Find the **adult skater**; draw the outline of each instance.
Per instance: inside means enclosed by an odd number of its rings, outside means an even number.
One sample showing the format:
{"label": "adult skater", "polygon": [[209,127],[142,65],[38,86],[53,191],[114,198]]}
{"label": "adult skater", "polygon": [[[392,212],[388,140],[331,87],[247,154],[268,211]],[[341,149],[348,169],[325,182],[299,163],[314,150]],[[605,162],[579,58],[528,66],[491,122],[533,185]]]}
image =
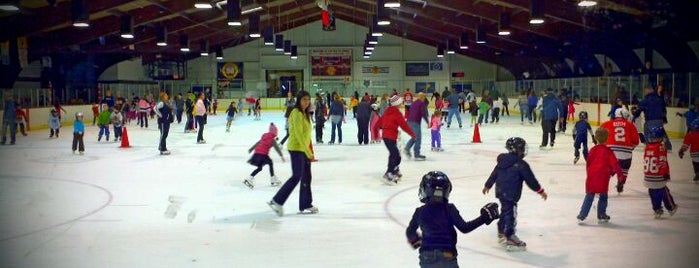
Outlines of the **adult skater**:
{"label": "adult skater", "polygon": [[205,94],[203,92],[199,94],[199,95],[195,105],[195,112],[196,114],[195,119],[198,127],[197,144],[205,144],[206,142],[203,137],[204,126],[206,123],[206,119],[207,109],[204,103]]}
{"label": "adult skater", "polygon": [[160,138],[159,149],[161,155],[167,155],[171,154],[167,147],[166,141],[169,133],[170,125],[174,120],[172,113],[172,107],[168,104],[169,97],[167,93],[163,92],[160,95],[160,102],[158,102],[155,108],[155,112],[158,117],[158,121],[160,133],[161,134]]}
{"label": "adult skater", "polygon": [[462,128],[462,120],[458,108],[459,110],[459,104],[461,97],[459,94],[455,94],[453,87],[451,90],[451,94],[447,95],[449,96],[445,98],[445,101],[449,103],[449,112],[447,123],[447,128],[449,128],[451,124],[453,115],[454,117],[456,115],[459,126],[459,128]]}
{"label": "adult skater", "polygon": [[419,161],[424,160],[426,157],[420,153],[421,145],[421,119],[424,119],[427,125],[430,125],[427,113],[427,108],[425,104],[425,95],[421,91],[418,95],[417,100],[414,101],[410,110],[408,114],[407,123],[410,128],[416,137],[411,139],[406,143],[406,147],[404,149],[404,153],[410,158],[410,149],[413,148],[414,150],[414,159]]}
{"label": "adult skater", "polygon": [[[655,127],[659,127],[664,130],[663,125],[667,123],[667,119],[666,115],[667,111],[665,102],[661,96],[663,87],[659,86],[658,93],[649,87],[645,89],[645,99],[639,103],[639,109],[643,112],[645,120],[644,131],[645,136],[648,137],[648,131]],[[665,132],[664,139],[667,151],[672,151],[672,145],[666,133]]]}
{"label": "adult skater", "polygon": [[4,95],[4,110],[2,124],[2,138],[1,145],[5,145],[7,140],[7,132],[9,129],[10,135],[10,144],[14,146],[16,139],[16,133],[15,114],[16,108],[15,103],[12,96],[10,92],[6,92],[2,95]]}
{"label": "adult skater", "polygon": [[560,101],[553,93],[553,89],[549,88],[548,87],[546,95],[543,98],[543,108],[541,120],[543,133],[542,136],[542,142],[539,148],[545,148],[548,144],[552,147],[554,146],[555,138],[555,131],[556,123],[559,118],[559,114],[564,114],[562,108]]}
{"label": "adult skater", "polygon": [[295,187],[300,181],[299,192],[299,214],[314,214],[319,212],[318,208],[312,205],[311,181],[312,177],[311,170],[311,159],[315,158],[309,146],[311,143],[310,96],[308,92],[304,91],[299,91],[294,108],[289,116],[289,128],[290,136],[288,140],[287,148],[290,154],[290,158],[292,169],[292,175],[283,185],[268,204],[275,213],[280,217],[284,215],[283,208],[284,204]]}
{"label": "adult skater", "polygon": [[369,124],[372,110],[370,104],[369,105],[370,100],[365,101],[361,101],[358,105],[356,109],[356,118],[358,129],[358,133],[357,135],[359,144],[365,144],[365,145],[369,143]]}

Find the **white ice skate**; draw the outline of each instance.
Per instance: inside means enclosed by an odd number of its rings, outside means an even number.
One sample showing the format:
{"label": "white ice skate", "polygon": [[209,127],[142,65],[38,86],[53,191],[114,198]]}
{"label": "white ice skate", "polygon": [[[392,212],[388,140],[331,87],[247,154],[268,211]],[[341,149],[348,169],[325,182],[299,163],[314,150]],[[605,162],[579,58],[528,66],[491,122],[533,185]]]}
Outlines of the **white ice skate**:
{"label": "white ice skate", "polygon": [[382,179],[382,180],[384,183],[384,184],[392,186],[397,184],[398,182],[398,178],[395,174],[388,172],[386,173],[385,173]]}
{"label": "white ice skate", "polygon": [[318,207],[312,206],[311,207],[304,209],[298,212],[298,214],[317,214],[319,211]]}
{"label": "white ice skate", "polygon": [[656,210],[654,214],[654,218],[657,219],[661,219],[661,218],[664,213],[665,212],[661,209],[657,210]]}
{"label": "white ice skate", "polygon": [[504,244],[506,251],[511,251],[509,252],[516,251],[525,251],[526,249],[526,243],[520,240],[516,235],[511,235],[513,236],[508,237],[505,243]]}
{"label": "white ice skate", "polygon": [[254,189],[254,178],[253,176],[249,176],[248,178],[243,181],[244,184],[251,189]]}
{"label": "white ice skate", "polygon": [[282,217],[284,213],[283,212],[283,206],[277,203],[273,200],[271,200],[267,203],[273,211],[280,217]]}
{"label": "white ice skate", "polygon": [[679,206],[675,205],[674,209],[673,209],[669,211],[669,215],[672,216],[677,212],[678,207]]}
{"label": "white ice skate", "polygon": [[272,176],[271,179],[271,183],[270,181],[271,186],[278,186],[282,183],[281,182],[276,176]]}

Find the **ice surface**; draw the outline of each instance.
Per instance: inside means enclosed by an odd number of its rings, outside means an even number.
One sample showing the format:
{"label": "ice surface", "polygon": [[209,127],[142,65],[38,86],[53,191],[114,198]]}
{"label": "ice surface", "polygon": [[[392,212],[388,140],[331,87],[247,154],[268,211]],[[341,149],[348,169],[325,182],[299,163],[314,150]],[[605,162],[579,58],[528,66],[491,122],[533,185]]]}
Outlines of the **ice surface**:
{"label": "ice surface", "polygon": [[[64,127],[60,139],[48,139],[48,130],[35,130],[27,137],[18,137],[17,145],[0,147],[0,261],[2,267],[418,267],[418,252],[407,246],[404,231],[413,211],[418,205],[417,186],[422,175],[431,170],[440,170],[449,175],[454,185],[451,200],[467,220],[477,217],[480,206],[496,200],[493,191],[488,196],[481,195],[481,189],[508,137],[521,135],[529,144],[528,161],[550,198],[545,201],[528,189],[524,191],[518,210],[518,236],[529,244],[526,252],[506,252],[497,242],[495,223],[466,234],[459,234],[459,263],[463,267],[695,267],[699,259],[699,186],[692,182],[693,173],[689,159],[680,160],[674,151],[670,157],[672,180],[668,185],[680,207],[676,215],[655,221],[646,188],[642,184],[642,146],[636,149],[625,193],[617,195],[611,186],[608,214],[612,217],[610,224],[598,225],[594,207],[585,225],[577,225],[576,217],[584,196],[585,160],[574,166],[571,135],[558,135],[554,149],[539,150],[541,131],[539,125],[520,125],[518,116],[504,117],[500,124],[480,127],[482,144],[471,144],[473,127],[442,129],[444,152],[430,152],[430,132],[423,126],[422,151],[428,161],[417,162],[404,158],[401,167],[404,177],[397,186],[385,186],[380,180],[386,167],[388,153],[383,144],[357,145],[355,120],[349,119],[343,126],[343,145],[315,145],[317,162],[312,164],[314,205],[321,211],[314,215],[298,215],[298,190],[294,191],[285,206],[285,217],[277,217],[266,205],[278,188],[269,186],[269,173],[267,167],[256,176],[256,186],[253,191],[241,183],[254,168],[246,163],[250,155],[246,151],[267,129],[269,122],[275,122],[284,136],[282,112],[265,111],[260,122],[244,115],[234,121],[230,133],[225,133],[225,115],[210,116],[205,131],[206,144],[196,144],[196,134],[183,132],[183,125],[173,124],[168,141],[169,156],[160,156],[157,150],[159,133],[154,123],[147,129],[127,124],[131,148],[121,150],[118,143],[97,142],[97,127],[87,126],[85,156],[73,155],[70,149],[72,127]],[[283,181],[291,175],[289,162],[285,163],[272,151],[276,174]],[[174,198],[179,207],[172,219],[165,215]],[[324,141],[329,142],[330,124],[326,124]],[[679,140],[672,140],[678,149]]]}

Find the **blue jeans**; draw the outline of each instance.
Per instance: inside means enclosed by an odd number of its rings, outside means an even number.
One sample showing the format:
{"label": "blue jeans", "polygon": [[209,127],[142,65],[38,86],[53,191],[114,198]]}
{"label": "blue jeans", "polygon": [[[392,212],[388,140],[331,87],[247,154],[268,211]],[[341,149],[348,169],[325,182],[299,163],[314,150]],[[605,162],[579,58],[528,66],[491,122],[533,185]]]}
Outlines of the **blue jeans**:
{"label": "blue jeans", "polygon": [[[651,128],[656,127],[663,127],[664,123],[663,124],[663,120],[649,120],[645,122],[644,127],[644,134],[646,138],[649,137],[648,132]],[[665,131],[664,136],[664,137],[666,148],[669,151],[673,150],[672,149],[672,145]]]}
{"label": "blue jeans", "polygon": [[670,193],[669,188],[666,187],[658,189],[649,189],[648,191],[651,199],[652,207],[654,211],[661,210],[663,204],[668,211],[673,210],[677,206],[674,199]]}
{"label": "blue jeans", "polygon": [[106,135],[107,142],[109,139],[109,134],[110,134],[109,130],[109,126],[107,125],[101,125],[100,128],[98,136],[98,141],[100,140],[103,134]]}
{"label": "blue jeans", "polygon": [[332,115],[331,116],[331,123],[332,127],[331,132],[331,138],[330,143],[334,143],[335,142],[336,130],[337,128],[338,142],[342,144],[342,127],[341,129],[342,123],[342,116]]}
{"label": "blue jeans", "polygon": [[16,125],[13,117],[12,120],[3,120],[2,125],[2,142],[5,143],[6,141],[6,137],[8,129],[10,133],[10,142],[14,143],[16,139]]}
{"label": "blue jeans", "polygon": [[498,222],[498,231],[505,234],[506,237],[509,237],[515,234],[516,222],[516,214],[517,204],[516,202],[500,199],[501,207],[501,214],[500,218]]}
{"label": "blue jeans", "polygon": [[458,106],[456,107],[451,107],[450,106],[448,114],[449,112],[447,123],[448,126],[450,126],[452,121],[452,117],[455,116],[456,116],[460,127],[462,124],[462,120],[459,112],[458,111]]}
{"label": "blue jeans", "polygon": [[[578,216],[579,219],[585,219],[588,215],[591,207],[594,200],[595,194],[591,193],[586,194],[582,205],[581,210]],[[599,219],[606,215],[606,211],[608,200],[608,193],[599,194],[599,199],[597,207],[597,215],[598,219]]]}
{"label": "blue jeans", "polygon": [[406,144],[405,150],[410,151],[410,150],[414,145],[414,156],[422,155],[420,154],[421,144],[421,132],[420,123],[418,122],[407,122],[412,131],[415,135],[415,139],[410,139]]}
{"label": "blue jeans", "polygon": [[427,251],[421,252],[419,257],[420,261],[420,268],[459,268],[456,256],[456,253],[442,251],[440,250],[433,250],[431,251]]}
{"label": "blue jeans", "polygon": [[520,106],[520,110],[521,122],[524,122],[524,119],[525,117],[531,121],[531,117],[529,113],[528,112],[528,106]]}

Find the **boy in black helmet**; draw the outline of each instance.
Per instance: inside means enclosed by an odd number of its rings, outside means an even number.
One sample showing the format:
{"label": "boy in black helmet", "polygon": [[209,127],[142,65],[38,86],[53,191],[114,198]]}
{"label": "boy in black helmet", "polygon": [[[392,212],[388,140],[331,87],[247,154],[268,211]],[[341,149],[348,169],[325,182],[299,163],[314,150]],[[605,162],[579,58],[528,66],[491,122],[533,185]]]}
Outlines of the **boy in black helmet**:
{"label": "boy in black helmet", "polygon": [[[419,189],[419,199],[426,204],[416,209],[406,230],[406,234],[409,244],[414,248],[420,250],[420,266],[424,268],[429,267],[458,267],[456,247],[457,238],[454,227],[458,228],[462,233],[467,233],[479,227],[483,224],[488,224],[498,217],[498,205],[494,203],[487,203],[480,211],[481,215],[468,223],[464,221],[455,205],[448,202],[448,198],[452,188],[451,184],[447,175],[439,171],[431,171],[423,176]],[[419,226],[421,234],[416,233]]]}
{"label": "boy in black helmet", "polygon": [[526,244],[518,238],[515,234],[517,203],[521,196],[523,182],[525,182],[529,188],[537,192],[546,201],[547,195],[535,177],[527,162],[523,160],[527,152],[527,145],[525,140],[519,137],[512,137],[507,140],[506,145],[507,153],[500,154],[497,159],[497,164],[487,181],[482,191],[483,194],[487,194],[492,186],[496,183],[496,197],[500,200],[501,206],[501,217],[498,223],[498,237],[500,242],[503,243],[507,250],[525,250]]}
{"label": "boy in black helmet", "polygon": [[578,163],[580,156],[580,149],[582,145],[582,153],[585,161],[587,161],[589,150],[588,152],[587,139],[587,133],[589,132],[592,137],[592,141],[596,146],[597,142],[595,138],[590,125],[587,120],[588,118],[588,113],[585,111],[581,111],[579,114],[579,121],[575,125],[573,131],[574,146],[575,150],[574,157],[574,164]]}

